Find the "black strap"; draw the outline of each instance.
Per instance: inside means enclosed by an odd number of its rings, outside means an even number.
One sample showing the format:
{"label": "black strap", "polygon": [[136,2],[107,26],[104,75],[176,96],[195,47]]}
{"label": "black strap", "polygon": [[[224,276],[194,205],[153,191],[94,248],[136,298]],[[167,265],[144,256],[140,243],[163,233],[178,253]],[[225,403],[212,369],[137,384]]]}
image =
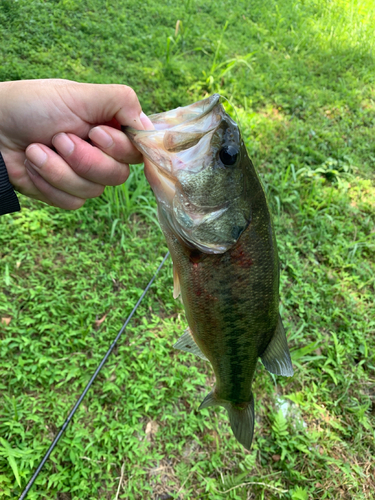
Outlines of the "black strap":
{"label": "black strap", "polygon": [[20,210],[19,202],[16,194],[9,180],[8,172],[7,171],[4,160],[0,151],[0,215],[2,215]]}

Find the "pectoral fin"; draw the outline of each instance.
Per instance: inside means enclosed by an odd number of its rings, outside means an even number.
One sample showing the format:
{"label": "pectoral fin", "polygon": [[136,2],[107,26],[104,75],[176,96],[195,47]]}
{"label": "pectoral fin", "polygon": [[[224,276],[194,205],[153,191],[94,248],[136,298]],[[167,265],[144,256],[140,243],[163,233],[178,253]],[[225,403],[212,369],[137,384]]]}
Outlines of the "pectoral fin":
{"label": "pectoral fin", "polygon": [[190,328],[187,328],[184,333],[174,345],[173,347],[184,351],[192,353],[198,356],[204,360],[208,361],[206,357],[202,352],[196,343],[190,331]]}
{"label": "pectoral fin", "polygon": [[268,371],[274,374],[286,376],[292,376],[294,373],[284,328],[282,322],[280,315],[278,324],[274,335],[265,351],[261,357],[263,364]]}
{"label": "pectoral fin", "polygon": [[176,267],[173,263],[173,280],[174,284],[173,297],[175,299],[180,295],[181,291],[180,282],[178,274],[176,268]]}

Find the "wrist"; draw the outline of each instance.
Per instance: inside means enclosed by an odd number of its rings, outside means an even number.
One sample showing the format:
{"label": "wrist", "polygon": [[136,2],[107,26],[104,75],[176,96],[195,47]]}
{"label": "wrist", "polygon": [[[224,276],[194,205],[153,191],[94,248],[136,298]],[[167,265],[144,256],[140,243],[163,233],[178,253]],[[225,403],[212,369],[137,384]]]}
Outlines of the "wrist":
{"label": "wrist", "polygon": [[11,89],[13,85],[13,82],[0,82],[0,152],[2,152],[10,146],[6,131],[7,131],[7,125],[12,117],[9,117],[7,111]]}

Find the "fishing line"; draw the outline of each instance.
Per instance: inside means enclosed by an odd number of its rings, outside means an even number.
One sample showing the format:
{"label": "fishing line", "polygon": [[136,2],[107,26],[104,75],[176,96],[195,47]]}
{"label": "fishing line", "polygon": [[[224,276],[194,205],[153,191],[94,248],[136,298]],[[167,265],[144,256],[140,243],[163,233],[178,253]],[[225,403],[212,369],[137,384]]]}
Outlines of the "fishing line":
{"label": "fishing line", "polygon": [[138,307],[151,286],[160,270],[169,256],[169,251],[168,251],[158,268],[132,310],[115,339],[112,343],[110,347],[93,375],[65,421],[59,432],[56,436],[26,487],[19,498],[19,500],[25,499],[32,486],[50,455],[65,431],[82,401],[105,363],[112,352],[117,342],[120,338]]}

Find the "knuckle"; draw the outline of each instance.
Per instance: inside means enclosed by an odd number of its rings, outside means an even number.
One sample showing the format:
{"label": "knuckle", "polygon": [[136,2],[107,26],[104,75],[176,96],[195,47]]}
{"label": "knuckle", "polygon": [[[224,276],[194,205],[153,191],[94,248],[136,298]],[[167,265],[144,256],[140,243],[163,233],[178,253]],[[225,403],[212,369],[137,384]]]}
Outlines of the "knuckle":
{"label": "knuckle", "polygon": [[75,210],[81,208],[85,202],[85,200],[80,198],[74,198],[67,201],[65,201],[59,204],[59,207],[68,210]]}
{"label": "knuckle", "polygon": [[127,165],[126,168],[122,168],[121,171],[120,171],[115,185],[119,185],[124,183],[128,179],[130,172],[129,168]]}
{"label": "knuckle", "polygon": [[113,168],[111,173],[112,174],[107,176],[105,183],[110,186],[114,186],[123,184],[128,178],[130,173],[129,169],[129,165],[117,162]]}
{"label": "knuckle", "polygon": [[125,93],[129,96],[131,96],[136,97],[136,93],[132,87],[126,85],[120,84],[113,84],[112,86],[120,93]]}
{"label": "knuckle", "polygon": [[85,175],[89,172],[92,167],[93,162],[90,153],[89,153],[85,151],[80,151],[78,150],[72,159],[71,164],[72,167],[77,173]]}
{"label": "knuckle", "polygon": [[65,174],[64,176],[65,172],[64,169],[60,168],[53,168],[52,164],[50,171],[50,180],[46,179],[48,183],[49,182],[53,185],[58,186],[62,184],[64,180]]}
{"label": "knuckle", "polygon": [[77,201],[72,204],[72,208],[73,210],[81,208],[84,204],[86,200],[82,199],[77,199]]}
{"label": "knuckle", "polygon": [[126,91],[128,99],[132,99],[133,100],[138,101],[138,98],[136,93],[132,87],[126,86]]}
{"label": "knuckle", "polygon": [[138,106],[139,104],[139,100],[137,95],[134,89],[131,87],[124,85],[119,85],[119,90],[123,97],[129,103],[127,104],[132,104]]}
{"label": "knuckle", "polygon": [[105,187],[104,185],[96,185],[92,190],[90,197],[90,198],[94,198],[99,196],[103,194]]}

